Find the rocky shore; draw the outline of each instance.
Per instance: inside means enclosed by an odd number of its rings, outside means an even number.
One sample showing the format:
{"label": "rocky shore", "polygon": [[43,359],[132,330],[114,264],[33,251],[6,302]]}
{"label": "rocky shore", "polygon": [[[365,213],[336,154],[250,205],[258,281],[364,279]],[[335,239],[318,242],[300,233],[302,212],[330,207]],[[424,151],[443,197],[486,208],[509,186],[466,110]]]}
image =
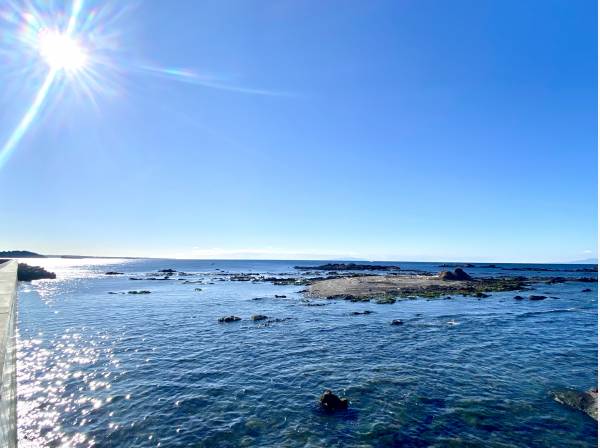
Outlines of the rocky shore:
{"label": "rocky shore", "polygon": [[41,267],[37,266],[31,266],[25,263],[19,263],[18,266],[17,275],[18,281],[28,281],[44,279],[56,279],[56,274],[48,271]]}
{"label": "rocky shore", "polygon": [[438,297],[448,295],[462,294],[466,296],[485,297],[487,292],[504,291],[517,291],[526,289],[528,285],[527,279],[520,277],[487,278],[477,279],[471,277],[458,267],[454,272],[445,271],[437,275],[390,275],[341,277],[314,281],[310,284],[306,296],[314,298],[331,298],[355,301],[367,301],[374,297],[380,303],[393,303],[395,297]]}

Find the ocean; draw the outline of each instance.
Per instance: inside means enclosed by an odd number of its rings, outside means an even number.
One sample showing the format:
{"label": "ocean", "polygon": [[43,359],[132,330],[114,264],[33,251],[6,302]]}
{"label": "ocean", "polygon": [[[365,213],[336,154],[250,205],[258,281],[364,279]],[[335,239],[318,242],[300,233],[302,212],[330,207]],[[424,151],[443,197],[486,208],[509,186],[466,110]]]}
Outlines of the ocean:
{"label": "ocean", "polygon": [[[550,296],[542,301],[513,300],[517,292],[497,292],[486,298],[453,296],[449,298],[400,300],[393,304],[357,303],[340,300],[303,300],[303,286],[232,280],[231,274],[301,275],[294,265],[310,266],[323,262],[106,259],[39,259],[22,261],[55,271],[58,279],[20,283],[18,295],[18,429],[20,447],[96,446],[101,447],[401,447],[597,447],[597,423],[586,415],[554,402],[551,391],[566,388],[585,390],[597,386],[597,283],[537,283],[529,293]],[[582,265],[499,265],[464,269],[473,276],[509,275],[579,277],[597,274],[576,272]],[[322,413],[318,400],[325,388],[350,399],[349,411],[335,414]],[[148,279],[148,274],[169,268],[191,274],[163,281]],[[431,272],[441,271],[440,263],[385,263]],[[242,317],[239,322],[220,324],[218,318],[230,315]],[[265,314],[270,320],[253,322],[250,315]],[[148,290],[150,294],[127,294],[131,290]],[[392,319],[402,319],[404,325],[389,325]],[[105,275],[107,271],[119,271],[124,275]]]}

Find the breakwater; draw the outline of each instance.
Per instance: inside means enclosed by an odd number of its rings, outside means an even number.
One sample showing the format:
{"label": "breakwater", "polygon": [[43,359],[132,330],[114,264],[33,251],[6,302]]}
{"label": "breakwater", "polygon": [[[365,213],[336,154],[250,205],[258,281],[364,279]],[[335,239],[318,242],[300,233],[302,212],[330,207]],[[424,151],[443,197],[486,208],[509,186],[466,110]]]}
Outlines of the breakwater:
{"label": "breakwater", "polygon": [[16,313],[17,263],[14,259],[0,264],[0,375],[1,379],[0,392],[0,446],[11,448],[17,446],[16,405],[16,350],[15,335]]}

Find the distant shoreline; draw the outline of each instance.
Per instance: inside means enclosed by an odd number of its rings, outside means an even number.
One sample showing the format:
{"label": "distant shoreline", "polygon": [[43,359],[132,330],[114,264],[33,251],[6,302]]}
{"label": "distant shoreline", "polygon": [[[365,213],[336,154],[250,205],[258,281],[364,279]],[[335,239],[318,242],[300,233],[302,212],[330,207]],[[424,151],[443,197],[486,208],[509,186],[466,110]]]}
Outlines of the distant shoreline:
{"label": "distant shoreline", "polygon": [[183,258],[161,257],[131,256],[107,256],[56,254],[40,254],[35,252],[22,250],[12,250],[8,251],[0,251],[0,258],[48,258],[71,259],[120,259],[141,260],[145,259],[152,260],[202,261],[262,261],[266,262],[271,261],[306,262],[350,262],[358,264],[378,264],[383,265],[388,264],[391,266],[403,263],[418,263],[462,266],[460,265],[473,265],[477,266],[484,265],[592,265],[597,265],[599,260],[595,259],[578,260],[567,262],[521,262],[481,261],[450,261],[446,260],[426,261],[413,261],[403,260],[393,261],[363,260],[354,258],[344,259],[278,259],[228,258]]}

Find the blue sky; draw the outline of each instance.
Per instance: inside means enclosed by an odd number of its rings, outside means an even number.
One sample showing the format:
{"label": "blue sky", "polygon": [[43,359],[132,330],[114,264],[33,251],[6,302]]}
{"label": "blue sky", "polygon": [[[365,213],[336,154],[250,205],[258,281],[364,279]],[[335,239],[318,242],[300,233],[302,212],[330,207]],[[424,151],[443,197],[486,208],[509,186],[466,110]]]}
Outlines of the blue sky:
{"label": "blue sky", "polygon": [[[102,58],[104,63],[93,67],[99,81],[88,99],[77,81],[67,79],[52,88],[40,113],[0,169],[0,248],[59,253],[206,258],[362,258],[380,260],[565,261],[597,256],[597,7],[595,1],[373,1],[213,1],[143,2],[122,12],[118,2],[104,6],[94,30],[80,30],[91,61]],[[10,44],[11,24],[2,22],[0,140],[5,141],[31,103],[47,69],[42,61],[19,57],[19,45]],[[56,3],[46,13],[70,8],[70,3]],[[95,5],[83,2],[83,18]]]}

